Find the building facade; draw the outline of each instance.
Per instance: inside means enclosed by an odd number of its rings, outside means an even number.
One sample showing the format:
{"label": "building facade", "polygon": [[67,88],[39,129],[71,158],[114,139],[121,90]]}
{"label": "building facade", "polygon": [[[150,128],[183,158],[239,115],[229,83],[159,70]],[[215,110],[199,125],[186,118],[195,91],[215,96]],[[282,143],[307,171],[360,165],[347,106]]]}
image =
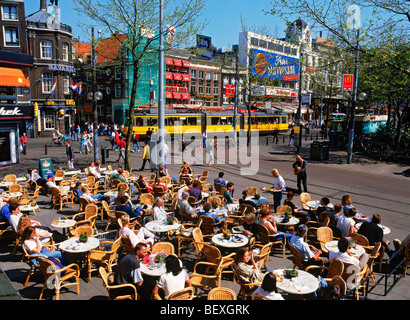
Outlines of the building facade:
{"label": "building facade", "polygon": [[61,133],[68,134],[70,126],[74,122],[75,114],[75,103],[73,92],[69,89],[76,71],[73,65],[72,56],[72,39],[73,35],[71,26],[61,23],[61,15],[60,8],[56,5],[51,5],[47,6],[46,0],[40,0],[40,10],[26,17],[26,25],[28,44],[28,51],[34,58],[34,68],[30,74],[31,90],[31,96],[33,104],[37,103],[39,110],[39,115],[37,118],[36,127],[39,134],[44,135],[48,135],[59,127]]}
{"label": "building facade", "polygon": [[33,65],[33,57],[27,53],[27,44],[25,28],[25,12],[23,0],[17,0],[13,1],[0,1],[0,113],[0,166],[14,164],[21,162],[23,156],[20,151],[20,146],[19,139],[23,132],[29,137],[34,137],[33,124],[34,111],[30,99],[30,70]]}

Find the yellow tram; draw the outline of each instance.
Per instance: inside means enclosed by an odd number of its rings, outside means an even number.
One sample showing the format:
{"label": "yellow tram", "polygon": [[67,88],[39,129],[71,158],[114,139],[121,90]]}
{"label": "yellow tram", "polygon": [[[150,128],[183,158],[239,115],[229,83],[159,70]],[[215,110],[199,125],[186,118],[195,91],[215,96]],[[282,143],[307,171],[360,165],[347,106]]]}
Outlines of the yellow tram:
{"label": "yellow tram", "polygon": [[[165,128],[166,132],[172,135],[177,134],[184,134],[187,132],[227,132],[225,133],[233,132],[233,123],[234,111],[197,111],[195,112],[186,112],[182,113],[176,112],[166,112],[164,115]],[[263,112],[251,112],[251,131],[259,131],[259,135],[266,135],[271,134],[276,127],[280,132],[287,132],[288,128],[288,116],[285,114],[270,114]],[[132,131],[143,137],[148,129],[149,128],[155,131],[158,127],[158,113],[136,113],[134,116],[134,127]],[[242,130],[247,131],[249,126],[249,118],[248,113],[240,112],[237,115],[237,131]]]}

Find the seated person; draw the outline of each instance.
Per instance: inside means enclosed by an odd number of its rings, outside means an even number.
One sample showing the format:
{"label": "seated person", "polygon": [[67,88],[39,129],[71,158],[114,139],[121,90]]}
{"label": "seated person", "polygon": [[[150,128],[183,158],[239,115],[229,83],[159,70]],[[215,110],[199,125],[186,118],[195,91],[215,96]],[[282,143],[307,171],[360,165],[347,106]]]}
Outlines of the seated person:
{"label": "seated person", "polygon": [[350,208],[347,213],[347,215],[343,215],[338,219],[336,227],[341,233],[344,237],[350,237],[354,234],[352,233],[357,233],[357,230],[355,226],[355,222],[354,218],[357,212],[355,208]]}
{"label": "seated person", "polygon": [[141,190],[141,192],[146,193],[152,193],[152,187],[147,184],[145,177],[146,176],[140,175],[137,181],[138,186]]}
{"label": "seated person", "polygon": [[[260,269],[260,264],[255,262],[254,257],[252,251],[249,251],[247,247],[242,247],[237,249],[234,261],[232,265],[235,271],[235,275],[244,283],[262,283],[263,279],[263,275]],[[249,286],[249,291],[255,290],[258,286]]]}
{"label": "seated person", "polygon": [[160,178],[158,178],[156,179],[154,184],[150,185],[150,187],[153,191],[155,185],[155,187],[159,187],[163,188],[164,191],[168,191],[168,187],[164,184],[163,185],[160,181]]}
{"label": "seated person", "polygon": [[193,174],[193,170],[192,169],[189,165],[188,161],[184,161],[183,166],[181,168],[179,173],[180,175],[186,172],[186,174],[192,175]]}
{"label": "seated person", "polygon": [[244,228],[243,232],[246,236],[251,237],[255,237],[256,240],[260,239],[259,238],[259,228],[257,223],[256,222],[256,217],[255,213],[247,213],[245,216],[243,225],[241,226]]}
{"label": "seated person", "polygon": [[48,195],[50,194],[50,191],[46,183],[47,183],[47,180],[41,177],[34,169],[30,168],[29,170],[28,168],[28,175],[27,173],[26,178],[28,181],[32,181],[37,183],[37,185],[42,187],[45,194]]}
{"label": "seated person", "polygon": [[302,209],[301,207],[297,206],[293,203],[294,198],[294,194],[295,195],[293,191],[288,191],[286,197],[286,198],[283,203],[283,205],[286,205],[290,207],[293,215],[301,220],[301,223],[305,223],[308,221],[310,221],[310,215],[307,211],[303,210]]}
{"label": "seated person", "polygon": [[334,205],[333,212],[330,212],[329,217],[330,218],[329,227],[334,228],[336,228],[337,222],[339,220],[341,212],[342,212],[343,206],[339,203],[338,203]]}
{"label": "seated person", "polygon": [[120,201],[120,205],[117,205],[115,208],[116,211],[122,211],[126,213],[131,217],[135,217],[137,218],[141,216],[143,212],[143,210],[141,207],[137,207],[134,211],[132,207],[128,205],[129,199],[128,197],[124,195],[125,196],[121,196],[119,200]]}
{"label": "seated person", "polygon": [[264,298],[264,299],[273,300],[284,300],[284,299],[281,294],[277,293],[276,281],[276,277],[274,273],[272,272],[266,272],[261,285],[253,292],[252,296],[252,300],[255,300],[255,295],[257,295]]}
{"label": "seated person", "polygon": [[185,186],[182,186],[177,192],[177,197],[180,198],[182,197],[183,192],[188,192],[189,195],[189,190],[193,187],[193,183],[192,181],[188,181]]}
{"label": "seated person", "polygon": [[[223,221],[226,220],[226,216],[225,216],[221,218],[220,216],[216,215],[210,211],[212,207],[212,206],[209,202],[205,202],[203,205],[202,210],[198,210],[197,213],[198,218],[203,215],[211,217],[214,219],[215,224],[219,224]],[[219,229],[219,225],[218,225],[214,227]]]}
{"label": "seated person", "polygon": [[[37,232],[37,229],[31,226],[29,226],[24,229],[22,236],[22,241],[24,246],[29,254],[37,255],[36,254],[40,255],[44,255],[50,258],[50,257],[59,259],[62,265],[66,266],[72,263],[62,252],[58,250],[52,251],[49,247],[45,246],[40,240],[40,237]],[[32,258],[31,260],[34,265],[38,266],[39,263],[37,258]]]}
{"label": "seated person", "polygon": [[182,262],[179,258],[173,255],[168,255],[165,260],[166,273],[162,274],[156,284],[151,294],[158,294],[161,288],[163,292],[163,296],[166,300],[174,292],[182,290],[186,287],[191,287],[191,282],[188,274],[183,267]]}
{"label": "seated person", "polygon": [[202,200],[202,192],[199,188],[200,184],[198,181],[194,181],[192,187],[193,188],[190,188],[188,192],[190,197],[191,196],[194,197],[196,202]]}
{"label": "seated person", "polygon": [[327,258],[322,256],[322,251],[311,245],[306,243],[304,239],[307,233],[308,229],[307,225],[301,224],[297,229],[296,233],[290,240],[290,244],[296,248],[299,252],[302,258],[305,265],[318,264],[321,259],[325,265],[328,261]]}
{"label": "seated person", "polygon": [[[381,215],[377,214],[374,214],[371,220],[367,222],[363,222],[358,230],[358,234],[360,234],[364,236],[368,239],[369,243],[370,246],[374,246],[376,243],[381,242],[382,246],[386,249],[388,245],[389,247],[390,242],[388,241],[385,242],[383,239],[384,233],[383,234],[383,229],[379,226],[381,223],[382,219]],[[388,251],[389,249],[385,250]]]}
{"label": "seated person", "polygon": [[359,222],[366,221],[370,219],[370,217],[366,216],[364,216],[360,213],[359,213],[357,209],[353,206],[351,197],[347,194],[346,194],[342,196],[341,204],[343,205],[343,214],[346,215],[351,208],[353,208],[357,211],[356,212],[354,219]]}
{"label": "seated person", "polygon": [[138,232],[135,232],[134,229],[137,224],[139,224],[136,220],[130,223],[130,216],[125,214],[120,217],[122,223],[122,227],[119,231],[119,236],[124,236],[129,238],[131,242],[133,249],[138,243],[142,242],[152,248],[154,241],[159,239],[159,237],[152,233],[144,227],[139,228]]}
{"label": "seated person", "polygon": [[272,241],[282,240],[285,235],[287,242],[290,242],[291,239],[294,235],[290,233],[282,232],[278,232],[276,222],[274,218],[271,214],[272,214],[272,209],[268,207],[263,207],[260,211],[260,217],[259,224],[265,226],[268,231],[270,236],[272,236]]}
{"label": "seated person", "polygon": [[181,173],[179,177],[180,177],[180,182],[182,179],[187,183],[188,181],[192,181],[190,182],[194,181],[192,180],[192,176],[189,174],[189,170],[185,168],[182,173]]}
{"label": "seated person", "polygon": [[224,178],[223,180],[224,172],[219,172],[218,177],[219,178],[214,179],[214,184],[218,184],[226,188],[227,186],[227,182]]}
{"label": "seated person", "polygon": [[242,193],[242,198],[238,201],[240,205],[243,204],[249,205],[255,208],[256,208],[256,203],[254,201],[250,200],[250,196],[247,190],[244,190]]}
{"label": "seated person", "polygon": [[105,180],[104,176],[103,178],[98,167],[96,167],[94,161],[91,161],[88,168],[89,174],[95,177],[96,179],[96,181],[101,181]]}
{"label": "seated person", "polygon": [[198,218],[196,213],[197,209],[198,208],[193,208],[188,202],[187,200],[189,196],[188,191],[187,193],[186,191],[182,193],[182,196],[178,201],[179,208],[180,214],[183,214],[185,218],[191,221],[196,221],[197,219]]}
{"label": "seated person", "polygon": [[115,171],[110,177],[111,180],[116,179],[122,182],[129,184],[130,188],[130,193],[131,197],[132,197],[134,189],[134,183],[129,183],[126,176],[125,176],[123,168],[120,166],[118,166],[116,174]]}
{"label": "seated person", "polygon": [[[9,198],[2,197],[0,196],[1,207],[0,212],[0,222],[8,222],[11,213],[9,209],[9,203],[12,199],[16,199],[15,198],[7,199]],[[16,202],[18,201],[16,200],[15,200]]]}
{"label": "seated person", "polygon": [[360,259],[355,258],[351,252],[349,250],[349,244],[348,240],[344,237],[342,237],[338,242],[338,247],[339,251],[338,252],[330,251],[329,254],[329,262],[336,258],[344,262],[358,266],[361,270],[367,264],[369,257],[369,256],[366,252],[362,254],[359,258]]}
{"label": "seated person", "polygon": [[80,191],[77,190],[77,195],[80,194],[79,197],[80,198],[86,199],[89,203],[93,203],[98,205],[102,205],[101,204],[100,202],[103,200],[107,201],[103,194],[90,195],[89,192],[89,190],[87,186],[82,186],[80,189]]}
{"label": "seated person", "polygon": [[41,228],[41,223],[35,220],[31,220],[28,215],[23,215],[20,211],[20,206],[18,202],[13,201],[9,205],[10,214],[9,219],[9,223],[12,228],[16,233],[21,235],[25,228],[29,225],[38,229],[37,234],[41,237],[48,237],[53,235],[45,228]]}
{"label": "seated person", "polygon": [[167,219],[168,213],[165,211],[164,206],[164,199],[161,197],[157,197],[156,199],[155,197],[154,204],[152,214],[152,218],[155,220],[163,220]]}
{"label": "seated person", "polygon": [[239,202],[237,199],[233,198],[232,193],[234,186],[235,185],[231,182],[230,181],[227,185],[227,187],[223,195],[227,203],[227,207],[228,211],[237,210],[239,209]]}
{"label": "seated person", "polygon": [[60,187],[55,184],[55,178],[53,174],[48,174],[47,179],[46,185],[49,189],[50,191],[52,187],[56,188],[61,189]]}

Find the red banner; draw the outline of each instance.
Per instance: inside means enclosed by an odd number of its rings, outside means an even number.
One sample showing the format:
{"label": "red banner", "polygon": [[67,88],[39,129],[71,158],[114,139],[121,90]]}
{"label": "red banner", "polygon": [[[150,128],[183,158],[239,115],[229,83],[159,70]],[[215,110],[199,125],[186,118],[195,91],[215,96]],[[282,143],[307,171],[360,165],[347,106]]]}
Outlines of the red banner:
{"label": "red banner", "polygon": [[342,90],[344,91],[352,91],[353,89],[353,81],[354,75],[352,74],[346,74],[344,75],[343,76]]}
{"label": "red banner", "polygon": [[299,76],[297,75],[284,75],[284,81],[294,81],[299,79]]}
{"label": "red banner", "polygon": [[231,98],[235,97],[235,85],[230,84],[226,84],[225,89],[225,96]]}

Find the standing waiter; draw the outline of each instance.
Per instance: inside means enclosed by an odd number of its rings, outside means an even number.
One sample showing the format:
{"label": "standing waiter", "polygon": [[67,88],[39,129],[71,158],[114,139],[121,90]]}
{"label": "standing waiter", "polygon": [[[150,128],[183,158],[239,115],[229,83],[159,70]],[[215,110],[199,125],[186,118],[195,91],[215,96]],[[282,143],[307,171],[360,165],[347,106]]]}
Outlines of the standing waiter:
{"label": "standing waiter", "polygon": [[301,183],[303,183],[304,192],[307,192],[307,175],[306,170],[307,164],[305,160],[299,155],[296,155],[296,160],[293,164],[293,166],[294,174],[297,175],[297,185],[299,196],[302,192],[301,187]]}

